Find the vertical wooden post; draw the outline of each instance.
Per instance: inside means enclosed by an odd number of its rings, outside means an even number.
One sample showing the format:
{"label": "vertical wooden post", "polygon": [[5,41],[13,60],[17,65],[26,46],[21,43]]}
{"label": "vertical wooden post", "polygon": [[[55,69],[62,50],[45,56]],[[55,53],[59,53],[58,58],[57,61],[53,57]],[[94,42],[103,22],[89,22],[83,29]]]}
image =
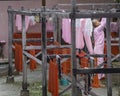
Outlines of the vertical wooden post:
{"label": "vertical wooden post", "polygon": [[[23,78],[22,85],[21,96],[29,96],[29,90],[27,90],[28,85],[27,82],[27,65],[26,60],[27,62],[27,57],[23,54],[25,50],[26,42],[26,33],[25,20],[25,15],[22,15],[22,51],[23,57],[22,55],[23,59]],[[24,9],[22,6],[21,10],[23,11]]]}
{"label": "vertical wooden post", "polygon": [[[112,64],[111,59],[111,44],[110,31],[110,18],[107,18],[106,31],[106,35],[107,41],[106,39],[107,49],[107,66],[108,68],[112,68],[112,66],[111,62]],[[112,79],[111,74],[107,74],[107,96],[112,96]]]}
{"label": "vertical wooden post", "polygon": [[6,82],[9,83],[13,83],[14,82],[13,71],[12,67],[13,63],[12,65],[13,56],[12,45],[13,41],[12,43],[13,35],[13,30],[14,32],[13,27],[14,26],[13,23],[14,25],[13,20],[14,16],[13,13],[10,12],[12,9],[10,5],[8,8],[8,37],[9,35],[8,40],[8,50],[9,48],[8,52],[8,56],[9,54],[8,59],[9,63],[8,70],[8,74]]}
{"label": "vertical wooden post", "polygon": [[[42,94],[43,96],[47,96],[47,49],[46,48],[47,44],[46,37],[47,39],[46,26],[46,18],[44,13],[42,16]],[[42,0],[42,2],[43,10],[42,8],[43,14],[46,10],[46,7],[45,9],[46,4],[46,0]]]}
{"label": "vertical wooden post", "polygon": [[76,81],[77,77],[77,74],[74,73],[74,71],[77,67],[76,58],[76,42],[75,44],[76,32],[75,24],[76,22],[75,21],[76,17],[75,19],[76,11],[76,0],[71,0],[72,9],[71,10],[71,17],[70,15],[71,21],[71,42],[72,46],[71,51],[71,61],[72,65],[71,63],[72,67],[71,65],[72,73],[72,96],[77,96],[77,87],[76,83],[77,79]]}
{"label": "vertical wooden post", "polygon": [[46,0],[42,0],[42,6],[46,6]]}

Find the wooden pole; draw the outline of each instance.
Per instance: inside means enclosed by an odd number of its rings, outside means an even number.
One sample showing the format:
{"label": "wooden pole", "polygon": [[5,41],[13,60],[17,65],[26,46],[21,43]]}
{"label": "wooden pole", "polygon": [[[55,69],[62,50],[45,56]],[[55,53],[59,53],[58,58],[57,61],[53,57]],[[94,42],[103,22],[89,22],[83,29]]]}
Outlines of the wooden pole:
{"label": "wooden pole", "polygon": [[46,6],[46,0],[42,0],[42,6]]}

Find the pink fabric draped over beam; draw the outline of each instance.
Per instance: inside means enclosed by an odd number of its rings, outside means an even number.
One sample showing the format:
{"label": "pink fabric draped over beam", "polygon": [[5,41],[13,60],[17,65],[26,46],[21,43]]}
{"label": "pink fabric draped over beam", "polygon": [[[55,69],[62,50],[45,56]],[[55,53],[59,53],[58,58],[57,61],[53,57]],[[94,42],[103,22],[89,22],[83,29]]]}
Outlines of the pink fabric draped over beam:
{"label": "pink fabric draped over beam", "polygon": [[[29,25],[32,26],[36,24],[34,16],[25,16],[25,28],[27,32]],[[17,28],[17,30],[21,32],[22,30],[22,20],[21,15],[18,15],[17,13],[16,18],[15,25]]]}
{"label": "pink fabric draped over beam", "polygon": [[[93,54],[93,49],[91,39],[93,27],[92,22],[90,18],[85,18],[87,19],[81,18],[83,19],[76,19],[76,48],[83,49],[85,44],[84,43],[84,39],[86,44],[86,45],[90,54]],[[66,18],[62,19],[62,37],[64,41],[70,44],[71,44],[71,19],[67,19]]]}
{"label": "pink fabric draped over beam", "polygon": [[[35,17],[33,16],[25,16],[25,26],[26,32],[28,30],[29,26],[34,26],[36,24]],[[16,19],[15,24],[17,28],[17,29],[20,33],[22,30],[22,20],[21,15],[16,15]],[[50,19],[49,17],[46,23],[46,31],[49,32],[53,32],[53,20],[51,16]]]}
{"label": "pink fabric draped over beam", "polygon": [[54,30],[53,25],[53,18],[52,17],[48,18],[48,19],[46,23],[46,31],[49,32],[53,32],[53,28]]}

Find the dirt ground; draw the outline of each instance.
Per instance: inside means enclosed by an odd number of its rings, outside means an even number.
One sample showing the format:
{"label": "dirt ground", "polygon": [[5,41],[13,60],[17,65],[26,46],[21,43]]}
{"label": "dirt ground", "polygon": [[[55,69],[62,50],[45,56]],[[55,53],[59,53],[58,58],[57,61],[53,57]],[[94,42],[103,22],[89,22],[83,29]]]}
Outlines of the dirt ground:
{"label": "dirt ground", "polygon": [[[14,77],[15,82],[11,84],[7,84],[6,81],[6,76],[4,73],[4,76],[0,76],[0,96],[20,96],[20,92],[22,88],[22,73],[18,73],[20,74],[16,74]],[[30,93],[30,96],[42,96],[42,88],[41,90],[42,86],[41,83],[42,77],[41,79],[42,75],[42,72],[40,67],[39,67],[34,71],[31,72],[28,68],[28,73],[27,71],[28,75],[27,77],[28,79],[28,84],[29,84],[28,88]],[[115,78],[113,83],[114,87],[113,85],[113,96],[120,96],[120,95],[118,95],[120,85],[117,79],[116,78],[116,77],[113,78]],[[107,96],[107,89],[106,87],[104,88],[93,88],[92,90],[98,94],[100,96]],[[71,96],[71,91],[66,92],[64,95],[61,96]],[[119,78],[120,74],[116,76],[118,77],[117,78],[120,80]],[[49,94],[48,92],[48,95],[49,96],[52,96],[50,95]],[[105,83],[107,82],[105,81],[104,81]],[[115,74],[113,75],[115,76]],[[85,96],[84,94],[83,96]]]}

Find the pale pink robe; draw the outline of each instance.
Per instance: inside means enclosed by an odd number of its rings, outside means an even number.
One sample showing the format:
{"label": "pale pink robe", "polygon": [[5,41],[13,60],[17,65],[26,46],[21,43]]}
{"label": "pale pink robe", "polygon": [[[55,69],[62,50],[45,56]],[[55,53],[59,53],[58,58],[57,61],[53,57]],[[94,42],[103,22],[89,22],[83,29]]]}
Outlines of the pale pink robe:
{"label": "pale pink robe", "polygon": [[[76,48],[81,49],[83,49],[85,44],[84,45],[84,40],[85,38],[86,45],[90,54],[93,54],[93,49],[91,40],[92,30],[93,29],[91,19],[89,18],[85,19],[76,19]],[[62,37],[64,41],[70,44],[71,44],[71,20],[69,19],[62,19]]]}
{"label": "pale pink robe", "polygon": [[[101,23],[98,27],[94,28],[94,38],[95,42],[94,51],[95,54],[104,54],[104,29],[106,25],[106,18],[102,18],[101,21]],[[99,61],[97,63],[98,65],[103,63],[104,59],[104,58],[101,57],[101,58],[96,59]],[[104,74],[99,74],[99,78],[100,80],[103,76],[104,78]]]}
{"label": "pale pink robe", "polygon": [[[29,25],[33,26],[34,25],[36,24],[34,16],[25,16],[25,28],[27,32]],[[18,31],[21,32],[22,30],[22,20],[21,15],[17,14],[16,17],[15,26],[16,26]]]}
{"label": "pale pink robe", "polygon": [[85,24],[84,31],[83,29],[84,37],[86,44],[88,50],[90,54],[94,54],[92,43],[91,36],[92,36],[93,26],[92,22],[90,18],[85,18],[87,19],[84,19],[86,23]]}
{"label": "pale pink robe", "polygon": [[62,37],[65,42],[71,44],[71,20],[69,19],[62,19]]}
{"label": "pale pink robe", "polygon": [[46,25],[46,31],[49,32],[53,32],[53,18],[51,17],[49,18],[48,19]]}
{"label": "pale pink robe", "polygon": [[119,27],[118,22],[111,22],[110,25],[111,32],[118,32]]}

